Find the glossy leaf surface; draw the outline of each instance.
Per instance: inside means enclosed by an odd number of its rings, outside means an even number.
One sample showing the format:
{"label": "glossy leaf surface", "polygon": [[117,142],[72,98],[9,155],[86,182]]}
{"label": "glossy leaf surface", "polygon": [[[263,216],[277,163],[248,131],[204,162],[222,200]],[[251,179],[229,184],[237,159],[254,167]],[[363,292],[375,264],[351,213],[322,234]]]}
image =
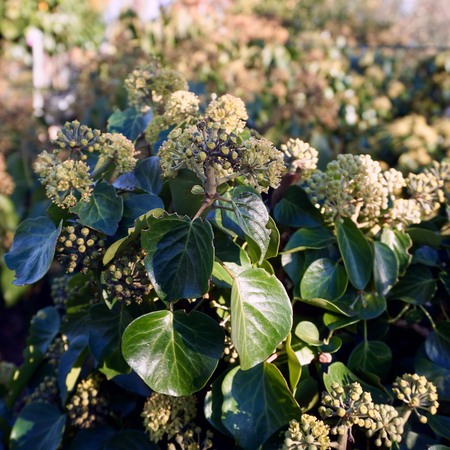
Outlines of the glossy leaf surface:
{"label": "glossy leaf surface", "polygon": [[366,372],[372,373],[380,377],[382,380],[386,378],[390,371],[392,363],[392,353],[389,347],[384,342],[378,341],[362,341],[352,352],[348,361],[348,368],[353,371],[357,372],[361,369]]}
{"label": "glossy leaf surface", "polygon": [[412,255],[408,251],[412,245],[412,241],[409,235],[402,231],[385,227],[383,230],[381,237],[381,242],[387,245],[395,254],[397,259],[398,265],[399,274],[402,275],[411,261]]}
{"label": "glossy leaf surface", "polygon": [[398,262],[395,253],[386,244],[376,241],[374,243],[374,277],[375,289],[379,297],[385,296],[389,291],[392,286],[396,283],[398,274]]}
{"label": "glossy leaf surface", "polygon": [[319,249],[324,248],[333,243],[336,239],[332,231],[327,228],[321,226],[314,228],[301,228],[294,233],[284,248],[283,253],[290,253],[307,249]]}
{"label": "glossy leaf surface", "polygon": [[435,330],[432,331],[425,341],[425,348],[427,355],[434,363],[447,369],[450,369],[450,322],[445,321],[437,323]]}
{"label": "glossy leaf surface", "polygon": [[145,131],[150,118],[145,116],[134,108],[129,108],[124,111],[116,110],[108,119],[107,131],[110,133],[120,133],[133,142],[139,135]]}

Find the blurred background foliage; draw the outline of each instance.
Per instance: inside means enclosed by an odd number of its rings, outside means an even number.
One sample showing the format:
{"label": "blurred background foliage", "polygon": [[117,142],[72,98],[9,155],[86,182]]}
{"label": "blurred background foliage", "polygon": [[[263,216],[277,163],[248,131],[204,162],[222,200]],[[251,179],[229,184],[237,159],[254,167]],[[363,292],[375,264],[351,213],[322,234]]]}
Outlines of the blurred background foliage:
{"label": "blurred background foliage", "polygon": [[[160,56],[164,65],[178,70],[189,80],[191,89],[205,101],[213,94],[228,93],[245,99],[250,116],[248,124],[279,146],[290,137],[298,137],[320,150],[319,169],[340,153],[369,153],[386,168],[394,167],[405,172],[419,172],[436,160],[450,158],[450,37],[448,0],[178,0],[161,2],[102,0],[4,0],[0,5],[0,246],[2,254],[8,251],[16,225],[25,218],[43,215],[49,204],[32,168],[36,155],[47,147],[57,128],[67,120],[77,119],[90,126],[103,130],[114,108],[127,108],[123,80],[133,68],[146,62],[150,52]],[[25,296],[29,306],[18,310],[18,323],[0,328],[7,339],[18,335],[34,311],[33,302],[42,302],[42,293],[50,288],[44,282],[27,290],[10,285],[12,275],[2,263],[1,283],[4,306],[12,307]],[[33,47],[36,30],[42,33],[43,59],[40,64],[42,79],[33,82]],[[11,355],[2,354],[3,358],[14,360],[22,353],[11,349]],[[142,141],[143,158],[150,152]]]}

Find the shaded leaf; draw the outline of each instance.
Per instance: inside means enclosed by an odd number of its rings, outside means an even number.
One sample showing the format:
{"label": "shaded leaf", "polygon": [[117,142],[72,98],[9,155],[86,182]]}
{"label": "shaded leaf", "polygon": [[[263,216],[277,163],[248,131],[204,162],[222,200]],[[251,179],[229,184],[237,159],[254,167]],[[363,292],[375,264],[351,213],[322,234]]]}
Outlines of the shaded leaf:
{"label": "shaded leaf", "polygon": [[425,348],[427,355],[431,361],[447,369],[450,369],[450,322],[443,321],[436,324],[436,329],[432,331],[425,341]]}
{"label": "shaded leaf", "polygon": [[199,184],[199,180],[193,171],[186,169],[181,169],[175,178],[169,178],[169,184],[174,211],[181,216],[186,215],[191,217],[195,215],[202,205],[204,198],[203,196],[197,195],[192,193],[192,188]]}
{"label": "shaded leaf", "polygon": [[411,238],[414,244],[422,245],[426,245],[435,249],[439,249],[441,243],[441,239],[439,235],[430,230],[422,228],[408,228],[406,231]]}
{"label": "shaded leaf", "polygon": [[104,446],[117,432],[114,428],[108,425],[99,425],[92,428],[82,429],[76,433],[75,437],[74,437],[70,446],[70,450],[104,450]]}
{"label": "shaded leaf", "polygon": [[386,378],[390,371],[392,364],[392,353],[389,347],[384,343],[380,341],[362,341],[352,352],[348,361],[348,368],[353,371],[357,372],[361,369],[366,372],[372,373],[378,376],[383,380]]}
{"label": "shaded leaf", "polygon": [[413,256],[407,252],[412,247],[412,241],[409,235],[402,231],[394,229],[388,227],[384,227],[382,233],[381,238],[381,242],[387,245],[395,254],[398,262],[398,266],[399,274],[402,275],[410,263]]}
{"label": "shaded leaf", "polygon": [[376,241],[374,243],[374,277],[375,289],[379,297],[383,297],[387,294],[392,286],[396,283],[398,274],[398,262],[395,254],[386,244]]}
{"label": "shaded leaf", "polygon": [[450,418],[445,416],[439,415],[432,415],[427,413],[426,415],[428,419],[428,424],[436,434],[450,440]]}
{"label": "shaded leaf", "polygon": [[145,131],[146,128],[151,117],[146,117],[134,108],[129,108],[124,111],[116,110],[108,119],[107,131],[110,133],[122,133],[128,140],[135,141],[138,136]]}
{"label": "shaded leaf", "polygon": [[315,228],[301,228],[294,233],[284,248],[283,253],[290,253],[307,249],[319,249],[324,248],[335,242],[336,238],[331,230],[324,227],[320,226]]}
{"label": "shaded leaf", "polygon": [[159,447],[154,443],[150,441],[148,435],[142,431],[134,430],[122,430],[115,434],[106,444],[103,448],[103,450],[159,450]]}
{"label": "shaded leaf", "polygon": [[122,219],[120,223],[120,227],[129,228],[133,227],[136,219],[152,210],[157,209],[164,209],[164,205],[162,200],[158,196],[150,194],[145,194],[141,195],[137,195],[128,199],[124,202],[124,206]]}
{"label": "shaded leaf", "polygon": [[289,384],[293,395],[295,395],[297,386],[300,380],[302,371],[302,366],[294,350],[292,349],[291,344],[292,336],[289,332],[286,342],[286,351],[288,359],[289,377]]}

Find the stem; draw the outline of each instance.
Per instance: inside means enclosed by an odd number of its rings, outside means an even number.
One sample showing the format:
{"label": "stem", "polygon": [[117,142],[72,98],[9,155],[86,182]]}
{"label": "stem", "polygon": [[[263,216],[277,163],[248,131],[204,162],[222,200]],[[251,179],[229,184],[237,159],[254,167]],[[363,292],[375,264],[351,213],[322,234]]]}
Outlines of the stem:
{"label": "stem", "polygon": [[101,166],[94,170],[94,171],[91,175],[92,178],[96,181],[100,178],[99,175],[100,175],[106,170],[113,160],[114,159],[108,158]]}
{"label": "stem", "polygon": [[381,229],[380,225],[376,224],[366,233],[366,237],[374,237]]}
{"label": "stem", "polygon": [[211,209],[220,209],[229,211],[234,212],[234,209],[228,207],[217,205],[213,205]]}
{"label": "stem", "polygon": [[397,316],[388,320],[388,323],[394,323],[403,316],[403,315],[410,307],[409,303],[408,305],[405,306]]}
{"label": "stem", "polygon": [[240,176],[245,174],[243,173],[233,173],[233,174],[223,177],[217,179],[217,184],[220,185],[227,182],[239,177]]}
{"label": "stem", "polygon": [[237,278],[236,277],[224,264],[217,256],[215,256],[215,260],[224,268],[231,277],[233,279]]}
{"label": "stem", "polygon": [[365,320],[363,321],[364,331],[364,341],[367,342],[367,320]]}
{"label": "stem", "polygon": [[204,295],[199,302],[197,304],[191,311],[191,312],[197,310],[202,304],[206,298]]}
{"label": "stem", "polygon": [[404,411],[402,415],[403,422],[405,425],[410,416],[412,412],[412,410],[406,407],[405,407]]}
{"label": "stem", "polygon": [[223,201],[227,203],[232,204],[233,202],[231,200],[221,196],[215,196],[215,199],[221,201]]}
{"label": "stem", "polygon": [[215,176],[214,163],[211,161],[207,161],[206,166],[205,175],[206,173],[206,180],[204,184],[205,192],[206,196],[210,198],[212,198],[216,196],[217,192],[217,181]]}
{"label": "stem", "polygon": [[204,201],[200,208],[197,212],[195,216],[193,217],[192,221],[195,221],[201,215],[204,210],[208,207],[215,201],[208,197],[205,197]]}
{"label": "stem", "polygon": [[440,306],[441,310],[445,317],[447,321],[450,321],[450,319],[446,311],[445,310],[444,306],[441,304]]}
{"label": "stem", "polygon": [[348,428],[349,427],[345,426],[345,430],[343,434],[341,435],[339,435],[338,442],[337,440],[339,446],[339,450],[345,450],[347,449],[348,433]]}
{"label": "stem", "polygon": [[426,315],[430,322],[434,330],[436,330],[436,326],[433,320],[427,310],[421,305],[418,306],[423,310],[423,311],[425,315]]}

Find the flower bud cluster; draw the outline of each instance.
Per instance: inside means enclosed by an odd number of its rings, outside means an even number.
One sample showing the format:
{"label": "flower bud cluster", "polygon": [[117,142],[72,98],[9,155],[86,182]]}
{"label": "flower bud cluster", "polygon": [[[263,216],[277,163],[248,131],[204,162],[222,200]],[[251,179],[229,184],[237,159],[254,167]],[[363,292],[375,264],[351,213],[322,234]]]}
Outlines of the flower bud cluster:
{"label": "flower bud cluster", "polygon": [[49,363],[55,367],[55,371],[57,371],[61,357],[68,349],[69,343],[66,336],[62,335],[61,337],[56,337],[52,343],[49,346],[45,355]]}
{"label": "flower bud cluster", "polygon": [[77,267],[81,265],[80,272],[86,274],[88,271],[97,267],[105,250],[106,241],[106,236],[103,234],[89,228],[78,225],[64,227],[58,239],[56,249],[58,253],[57,258],[61,264],[65,264],[67,272],[72,273]]}
{"label": "flower bud cluster", "polygon": [[133,170],[137,161],[134,157],[136,153],[133,143],[120,133],[103,133],[99,139],[100,145],[100,153],[107,158],[114,160],[116,167],[120,173],[127,173]]}
{"label": "flower bud cluster", "polygon": [[405,374],[400,378],[399,376],[393,384],[393,391],[397,398],[406,404],[409,408],[413,409],[418,416],[420,421],[424,423],[428,422],[426,416],[422,415],[418,412],[418,408],[426,411],[433,415],[437,413],[437,408],[439,407],[437,391],[435,385],[427,380],[424,376],[420,376],[416,374]]}
{"label": "flower bud cluster", "polygon": [[190,396],[175,397],[163,394],[155,393],[147,400],[141,415],[144,419],[143,423],[146,431],[150,436],[150,440],[156,443],[166,435],[168,440],[180,433],[183,428],[196,418],[197,414],[197,399],[194,395]]}
{"label": "flower bud cluster", "polygon": [[303,414],[300,423],[295,420],[291,420],[289,428],[285,433],[285,439],[281,450],[326,450],[330,449],[330,439],[328,435],[330,428],[323,421],[319,420],[313,416],[307,414]]}
{"label": "flower bud cluster", "polygon": [[282,144],[280,148],[284,153],[284,160],[289,172],[295,173],[296,172],[301,172],[302,180],[308,178],[312,172],[317,168],[318,158],[318,151],[310,146],[309,144],[304,142],[299,139],[290,139],[286,144]]}
{"label": "flower bud cluster", "polygon": [[59,153],[60,150],[67,149],[74,155],[78,156],[78,159],[84,160],[88,157],[82,153],[86,151],[90,153],[99,149],[98,143],[100,134],[101,134],[99,130],[93,130],[85,125],[81,125],[79,121],[76,120],[71,122],[66,122],[65,124],[57,134],[57,139],[53,140],[52,144],[55,148],[54,153]]}
{"label": "flower bud cluster", "polygon": [[220,123],[221,127],[223,127],[227,133],[234,131],[238,133],[242,132],[245,126],[248,116],[245,104],[242,100],[229,94],[225,94],[215,100],[211,101],[207,108],[205,113],[212,121]]}
{"label": "flower bud cluster", "polygon": [[354,425],[370,430],[376,430],[376,421],[380,417],[374,406],[370,392],[364,392],[360,384],[356,382],[342,387],[338,382],[332,384],[330,393],[324,393],[322,399],[322,406],[318,409],[322,417],[336,417],[339,419],[337,424],[331,429],[331,433],[341,435]]}
{"label": "flower bud cluster", "polygon": [[59,400],[59,393],[57,377],[55,376],[45,376],[43,380],[36,388],[32,393],[24,398],[24,403],[27,404],[36,401],[46,402],[52,404],[57,405]]}
{"label": "flower bud cluster", "polygon": [[133,301],[139,304],[143,301],[143,296],[149,293],[152,287],[144,264],[144,260],[148,253],[141,249],[134,248],[125,252],[122,256],[115,258],[103,274],[108,293],[113,297],[120,301],[124,301],[128,305]]}
{"label": "flower bud cluster", "polygon": [[109,412],[109,404],[105,397],[101,394],[100,389],[101,379],[100,375],[96,374],[87,380],[82,380],[77,386],[75,392],[67,406],[69,418],[72,426],[79,428],[89,428],[101,423],[105,423]]}
{"label": "flower bud cluster", "polygon": [[135,68],[128,76],[125,81],[125,87],[128,93],[129,104],[142,112],[146,112],[150,110],[153,103],[166,102],[172,93],[181,90],[188,90],[188,84],[182,75],[178,72],[171,69],[162,69],[159,61],[156,57],[152,57],[151,62],[142,68],[140,67]]}
{"label": "flower bud cluster", "polygon": [[39,175],[39,179],[46,188],[46,194],[55,204],[62,208],[70,208],[76,205],[78,200],[74,194],[75,190],[81,195],[80,200],[89,202],[90,195],[93,189],[92,187],[94,182],[89,173],[89,166],[82,161],[76,161],[71,159],[61,162],[57,154],[49,154],[45,151],[39,155],[41,162],[36,163],[35,168],[35,172]]}
{"label": "flower bud cluster", "polygon": [[232,364],[234,364],[239,357],[239,354],[238,354],[230,337],[230,336],[226,335],[225,337],[224,348],[221,356],[224,360],[226,362]]}
{"label": "flower bud cluster", "polygon": [[375,409],[379,415],[379,417],[376,421],[376,429],[366,431],[366,436],[369,437],[377,436],[374,442],[376,446],[381,447],[383,444],[387,447],[391,447],[394,442],[400,443],[402,439],[402,435],[404,431],[404,421],[402,417],[399,417],[399,413],[393,406],[382,404],[380,405],[376,404]]}
{"label": "flower bud cluster", "polygon": [[[213,444],[212,439],[214,437],[214,433],[209,430],[210,429],[206,430],[206,437],[202,442],[201,432],[202,434],[202,428],[194,424],[196,423],[190,423],[185,431],[175,436],[174,441],[179,445],[182,450],[206,450],[212,448]],[[177,446],[173,443],[170,443],[167,448],[167,450],[177,450]]]}
{"label": "flower bud cluster", "polygon": [[61,312],[65,312],[66,308],[67,301],[71,294],[71,292],[67,284],[70,279],[70,275],[64,275],[64,276],[53,278],[51,285],[51,296],[53,300],[55,306],[57,310]]}
{"label": "flower bud cluster", "polygon": [[388,219],[391,224],[396,226],[398,229],[402,229],[406,226],[410,224],[417,224],[421,222],[422,211],[419,204],[416,200],[412,199],[406,199],[400,198],[394,200],[393,204],[388,213]]}
{"label": "flower bud cluster", "polygon": [[307,180],[308,186],[305,190],[310,196],[314,203],[321,202],[324,215],[330,221],[341,221],[345,217],[359,216],[369,221],[373,221],[380,216],[381,212],[388,208],[388,190],[386,181],[381,171],[381,167],[377,161],[373,161],[370,155],[361,155],[341,154],[327,165],[327,172],[317,171]]}

